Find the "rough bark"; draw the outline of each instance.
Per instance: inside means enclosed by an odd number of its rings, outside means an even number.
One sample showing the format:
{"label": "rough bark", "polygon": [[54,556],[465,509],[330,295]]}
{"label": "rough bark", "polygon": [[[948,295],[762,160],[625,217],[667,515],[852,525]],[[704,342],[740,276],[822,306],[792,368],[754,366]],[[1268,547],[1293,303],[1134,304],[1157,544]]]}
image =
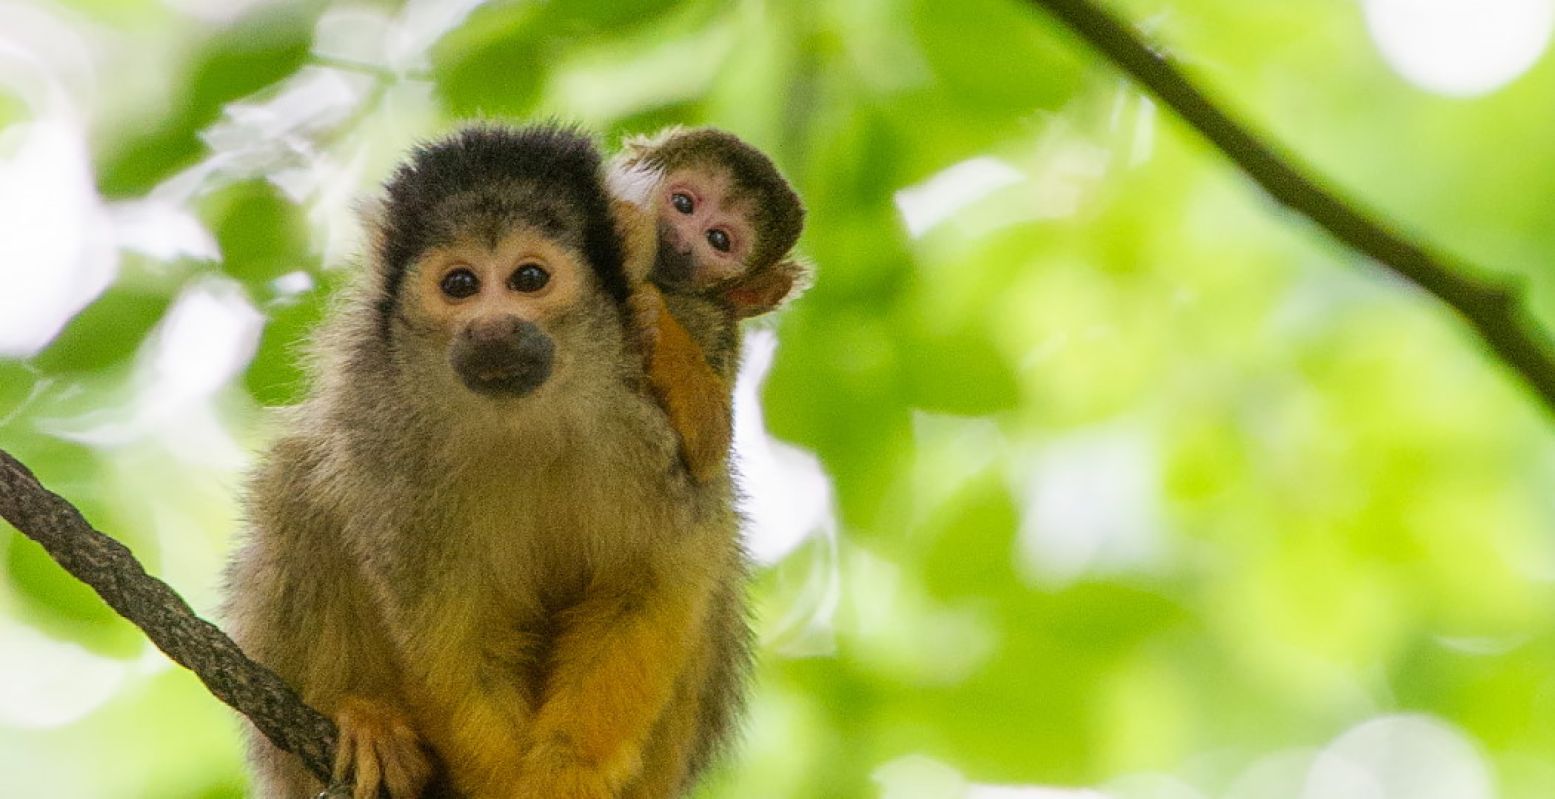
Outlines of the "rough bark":
{"label": "rough bark", "polygon": [[119,614],[135,624],[171,659],[194,672],[214,695],[252,721],[274,744],[301,757],[307,768],[327,782],[338,735],[334,723],[304,703],[292,689],[268,669],[248,658],[224,632],[198,616],[170,586],[147,573],[126,546],[93,528],[71,503],[42,486],[30,470],[8,453],[0,449],[0,516],[22,533],[38,542],[62,567],[95,590]]}

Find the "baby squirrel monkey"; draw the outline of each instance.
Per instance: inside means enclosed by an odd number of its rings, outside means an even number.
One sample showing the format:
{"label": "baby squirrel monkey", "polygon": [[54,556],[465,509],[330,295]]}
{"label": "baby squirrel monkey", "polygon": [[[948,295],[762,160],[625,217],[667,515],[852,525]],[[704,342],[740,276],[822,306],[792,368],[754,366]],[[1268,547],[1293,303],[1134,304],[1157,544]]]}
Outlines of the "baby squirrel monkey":
{"label": "baby squirrel monkey", "polygon": [[767,156],[734,135],[715,129],[670,127],[652,136],[629,138],[610,166],[609,186],[617,199],[617,214],[622,220],[628,270],[636,286],[631,301],[644,354],[648,382],[680,437],[685,465],[698,483],[714,479],[724,467],[732,434],[731,393],[739,343],[738,322],[773,310],[808,287],[812,270],[790,254],[803,228],[804,210],[800,199]]}
{"label": "baby squirrel monkey", "polygon": [[[589,139],[567,128],[486,126],[419,148],[386,184],[368,265],[316,336],[312,395],[297,408],[249,481],[246,540],[229,566],[227,614],[237,641],[340,726],[337,774],[355,780],[355,798],[574,799],[661,799],[682,796],[729,735],[751,658],[744,594],[746,569],[727,472],[699,485],[680,467],[677,436],[647,393],[627,301],[631,290],[598,150]],[[311,799],[322,787],[294,758],[250,731],[257,794],[274,799]]]}

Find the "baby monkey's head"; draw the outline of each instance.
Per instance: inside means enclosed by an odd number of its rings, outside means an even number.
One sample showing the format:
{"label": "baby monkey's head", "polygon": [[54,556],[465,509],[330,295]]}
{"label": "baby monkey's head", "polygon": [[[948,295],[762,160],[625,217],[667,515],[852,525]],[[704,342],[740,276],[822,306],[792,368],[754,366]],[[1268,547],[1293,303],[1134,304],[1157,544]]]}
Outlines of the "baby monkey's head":
{"label": "baby monkey's head", "polygon": [[[797,292],[809,278],[809,268],[789,257],[803,229],[805,212],[800,198],[765,154],[730,133],[715,128],[670,128],[651,136],[626,140],[617,170],[647,175],[642,204],[650,209],[659,223],[659,253],[652,276],[655,282],[671,290],[699,292],[719,286],[737,290],[730,298],[738,316],[755,315]],[[741,297],[754,291],[767,296]]]}
{"label": "baby monkey's head", "polygon": [[620,252],[602,182],[600,154],[590,139],[568,128],[542,125],[514,129],[495,126],[473,127],[417,149],[388,182],[378,223],[376,251],[381,287],[376,309],[381,336],[404,375],[443,377],[481,396],[501,399],[526,397],[555,382],[608,376],[611,342],[620,342],[619,308],[627,293]]}

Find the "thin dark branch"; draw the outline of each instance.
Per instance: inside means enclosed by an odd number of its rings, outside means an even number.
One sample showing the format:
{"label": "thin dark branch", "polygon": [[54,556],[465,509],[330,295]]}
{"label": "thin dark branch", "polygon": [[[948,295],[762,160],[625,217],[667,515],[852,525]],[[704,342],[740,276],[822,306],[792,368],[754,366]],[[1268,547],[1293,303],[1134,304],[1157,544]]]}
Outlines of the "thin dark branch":
{"label": "thin dark branch", "polygon": [[1030,0],[1034,5],[1044,8],[1162,100],[1215,145],[1277,201],[1311,219],[1337,239],[1401,275],[1442,300],[1460,314],[1499,357],[1535,391],[1549,412],[1555,413],[1555,352],[1547,336],[1522,303],[1520,283],[1469,276],[1487,273],[1467,268],[1412,242],[1350,202],[1323,188],[1289,157],[1277,153],[1209,100],[1168,58],[1156,52],[1119,19],[1088,0]]}
{"label": "thin dark branch", "polygon": [[214,695],[245,716],[278,747],[298,755],[310,771],[327,782],[338,734],[332,721],[308,706],[273,672],[249,659],[227,635],[201,618],[167,584],[148,574],[124,545],[94,529],[71,503],[44,488],[27,468],[8,453],[0,449],[0,516],[38,543],[70,573],[93,588],[114,610],[135,624],[171,659],[194,672]]}

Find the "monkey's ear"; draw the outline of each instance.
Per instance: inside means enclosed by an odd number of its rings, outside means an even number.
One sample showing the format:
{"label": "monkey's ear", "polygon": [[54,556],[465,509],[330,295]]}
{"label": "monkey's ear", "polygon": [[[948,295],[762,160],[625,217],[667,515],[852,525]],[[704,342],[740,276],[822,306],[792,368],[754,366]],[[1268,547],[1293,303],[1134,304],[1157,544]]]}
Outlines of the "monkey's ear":
{"label": "monkey's ear", "polygon": [[639,134],[626,137],[622,142],[619,157],[630,163],[640,163],[657,151],[671,139],[681,135],[684,129],[677,125],[670,125],[651,134]]}
{"label": "monkey's ear", "polygon": [[634,135],[623,139],[619,153],[616,157],[616,161],[629,165],[640,163],[650,150],[651,142],[647,136],[641,135]]}
{"label": "monkey's ear", "polygon": [[636,160],[631,160],[624,154],[612,160],[605,173],[606,188],[611,197],[646,207],[652,203],[654,190],[663,178],[663,171]]}
{"label": "monkey's ear", "polygon": [[721,288],[724,299],[734,310],[736,318],[743,319],[761,315],[774,310],[802,294],[813,283],[813,268],[805,261],[791,255],[770,266],[736,278]]}

